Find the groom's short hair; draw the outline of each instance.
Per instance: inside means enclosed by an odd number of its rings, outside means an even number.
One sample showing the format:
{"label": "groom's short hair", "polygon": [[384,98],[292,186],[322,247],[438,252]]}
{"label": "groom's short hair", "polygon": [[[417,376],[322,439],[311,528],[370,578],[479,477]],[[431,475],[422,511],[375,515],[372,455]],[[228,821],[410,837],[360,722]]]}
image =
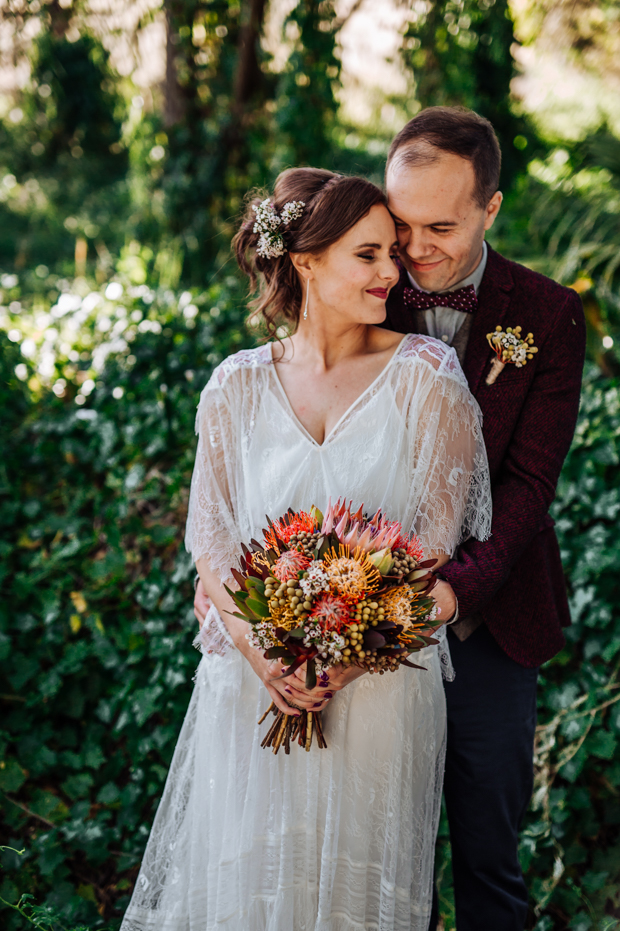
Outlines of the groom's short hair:
{"label": "groom's short hair", "polygon": [[466,108],[437,106],[424,109],[405,125],[393,140],[388,153],[386,173],[397,154],[400,163],[411,166],[431,163],[439,158],[441,151],[456,154],[472,163],[475,179],[473,198],[481,208],[485,208],[498,188],[501,164],[501,152],[498,140],[491,123],[485,118]]}

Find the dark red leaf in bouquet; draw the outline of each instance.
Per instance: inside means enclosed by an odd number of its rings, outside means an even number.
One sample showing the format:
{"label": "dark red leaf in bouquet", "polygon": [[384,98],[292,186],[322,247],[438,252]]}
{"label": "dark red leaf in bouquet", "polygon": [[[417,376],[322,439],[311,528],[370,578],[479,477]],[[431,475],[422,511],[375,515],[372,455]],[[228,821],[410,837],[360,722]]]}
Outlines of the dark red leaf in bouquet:
{"label": "dark red leaf in bouquet", "polygon": [[316,685],[317,681],[316,670],[316,666],[314,660],[309,660],[307,663],[307,667],[305,683],[305,687],[310,690],[314,689]]}
{"label": "dark red leaf in bouquet", "polygon": [[266,515],[266,518],[272,535],[281,551],[287,551],[289,548],[287,544],[282,540],[277,531],[271,519]]}
{"label": "dark red leaf in bouquet", "polygon": [[378,650],[386,644],[386,640],[384,636],[374,629],[369,631],[365,632],[363,639],[365,649]]}
{"label": "dark red leaf in bouquet", "polygon": [[260,576],[263,582],[266,582],[270,575],[269,567],[260,563],[257,568],[260,573]]}
{"label": "dark red leaf in bouquet", "polygon": [[409,573],[404,579],[408,582],[416,581],[419,582],[428,582],[437,577],[430,570],[426,572],[426,574],[419,576],[420,569],[416,568]]}
{"label": "dark red leaf in bouquet", "polygon": [[247,591],[246,586],[246,580],[244,576],[237,570],[233,567],[231,568],[231,572],[235,580],[239,585],[242,591]]}
{"label": "dark red leaf in bouquet", "polygon": [[276,681],[288,677],[296,672],[296,670],[302,666],[304,662],[311,661],[318,655],[318,651],[314,648],[302,647],[304,648],[294,647],[296,648],[291,647],[291,652],[299,654],[290,666],[288,666],[287,670],[279,676],[275,677],[272,681]]}
{"label": "dark red leaf in bouquet", "polygon": [[[282,657],[291,656],[287,648],[283,646],[275,646],[267,649],[264,653],[264,657],[267,659],[273,659]],[[294,659],[291,657],[291,661]]]}
{"label": "dark red leaf in bouquet", "polygon": [[425,642],[428,646],[437,645],[440,641],[436,639],[429,635],[422,634],[416,631],[416,636],[421,640]]}
{"label": "dark red leaf in bouquet", "polygon": [[438,560],[436,559],[431,559],[418,563],[417,568],[421,568],[425,569],[426,568],[430,569],[435,566]]}
{"label": "dark red leaf in bouquet", "polygon": [[419,665],[413,663],[406,659],[402,659],[401,664],[409,667],[410,668],[417,669],[425,671],[427,671],[427,667],[423,667]]}

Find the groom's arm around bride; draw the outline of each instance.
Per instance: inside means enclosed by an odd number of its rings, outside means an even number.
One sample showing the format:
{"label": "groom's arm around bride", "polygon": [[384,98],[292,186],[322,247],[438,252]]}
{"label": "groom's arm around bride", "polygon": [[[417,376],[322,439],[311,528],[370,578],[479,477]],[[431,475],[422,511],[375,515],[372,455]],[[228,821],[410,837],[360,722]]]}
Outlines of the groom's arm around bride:
{"label": "groom's arm around bride", "polygon": [[[565,645],[562,629],[570,620],[558,544],[548,511],[576,423],[585,350],[585,321],[577,293],[502,257],[483,241],[500,207],[498,142],[489,123],[471,112],[447,108],[428,108],[411,121],[393,141],[386,174],[390,209],[395,217],[403,266],[400,282],[389,296],[387,325],[400,332],[425,332],[454,346],[482,413],[493,491],[492,538],[486,542],[467,541],[441,572],[446,583],[436,588],[450,611],[457,597],[460,617],[448,635],[457,678],[445,687],[448,706],[448,749],[445,789],[450,824],[458,931],[522,931],[527,914],[527,894],[517,858],[518,827],[531,795],[533,738],[536,720],[537,668]],[[494,357],[486,334],[517,329],[516,339],[531,333],[537,350],[523,365],[506,364],[493,384],[489,375]]]}

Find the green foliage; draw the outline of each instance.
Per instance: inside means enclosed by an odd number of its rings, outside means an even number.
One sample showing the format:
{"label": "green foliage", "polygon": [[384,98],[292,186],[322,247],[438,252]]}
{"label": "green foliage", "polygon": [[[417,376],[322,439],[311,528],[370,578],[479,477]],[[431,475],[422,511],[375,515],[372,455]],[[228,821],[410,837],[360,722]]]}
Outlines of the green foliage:
{"label": "green foliage", "polygon": [[334,142],[332,137],[336,112],[334,89],[340,77],[340,61],[335,55],[335,40],[334,29],[335,11],[331,0],[298,4],[286,20],[287,33],[294,37],[292,51],[278,86],[279,104],[276,119],[278,133],[285,147],[284,164],[332,168]]}
{"label": "green foliage", "polygon": [[524,169],[533,151],[538,149],[535,137],[523,119],[515,115],[510,105],[509,87],[516,70],[510,49],[515,40],[508,0],[441,0],[425,5],[416,5],[403,45],[403,55],[412,68],[416,82],[416,97],[422,105],[459,105],[471,108],[491,121],[499,137],[503,155],[502,186],[508,188],[519,170]]}
{"label": "green foliage", "polygon": [[[503,253],[569,286],[575,286],[582,296],[588,327],[588,355],[607,376],[620,375],[616,352],[603,343],[611,338],[616,344],[620,338],[620,239],[618,232],[617,214],[620,201],[620,143],[603,136],[589,140],[572,150],[565,148],[554,150],[547,159],[530,162],[528,173],[520,177],[508,196],[489,239]],[[598,160],[604,158],[608,167],[599,167]]]}
{"label": "green foliage", "polygon": [[573,625],[566,631],[568,645],[542,671],[536,755],[536,789],[522,840],[522,857],[538,915],[545,911],[562,928],[580,912],[593,923],[582,927],[614,928],[620,924],[604,916],[620,917],[620,806],[617,795],[620,784],[620,756],[617,751],[620,732],[620,621],[617,612],[620,590],[617,568],[620,558],[617,529],[620,506],[620,384],[607,382],[591,369],[586,377],[579,421],[573,446],[562,475],[554,511],[569,588]]}
{"label": "green foliage", "polygon": [[[82,23],[80,37],[70,42],[66,29],[82,7],[46,4],[39,14],[43,28],[33,48],[32,80],[18,101],[23,116],[0,123],[0,315],[0,440],[6,453],[0,462],[0,666],[2,670],[0,757],[2,842],[26,852],[1,851],[0,898],[22,905],[0,909],[3,928],[115,927],[128,899],[189,696],[194,667],[191,567],[181,542],[193,455],[193,422],[198,392],[221,357],[253,341],[243,326],[244,298],[239,280],[228,273],[229,242],[243,197],[250,187],[268,183],[287,165],[308,163],[381,177],[383,138],[355,146],[336,115],[340,73],[334,5],[328,0],[299,0],[284,24],[289,57],[279,74],[261,44],[266,4],[260,0],[166,0],[167,75],[153,111],[129,101],[137,90],[110,70],[103,47]],[[492,119],[504,149],[506,202],[491,238],[502,252],[581,290],[589,325],[589,356],[609,379],[589,371],[577,435],[563,474],[555,510],[576,623],[568,632],[569,645],[542,671],[536,792],[520,849],[534,901],[530,925],[540,931],[616,927],[620,913],[619,708],[617,540],[620,409],[617,362],[608,338],[620,339],[617,224],[620,148],[608,130],[553,152],[509,106],[513,33],[506,0],[439,0],[418,5],[402,46],[416,82],[418,103],[465,103]],[[453,918],[446,825],[442,823],[439,859],[442,910],[448,929]]]}
{"label": "green foliage", "polygon": [[[23,893],[15,903],[9,902],[0,895],[0,904],[23,918],[27,924],[42,931],[89,931],[84,925],[70,929],[64,923],[56,910],[47,906],[40,906],[35,904],[33,895]],[[12,847],[0,846],[0,852],[7,852],[21,857],[25,852],[24,848],[19,851]]]}
{"label": "green foliage", "polygon": [[116,210],[127,211],[127,194],[123,182],[127,169],[127,158],[121,142],[120,100],[111,83],[106,54],[101,44],[87,35],[74,42],[43,32],[34,46],[31,82],[20,103],[21,117],[15,125],[7,118],[0,125],[0,173],[5,177],[0,192],[0,261],[5,265],[65,264],[73,259],[76,235],[106,240],[111,246],[122,243],[117,224]]}
{"label": "green foliage", "polygon": [[[0,514],[3,530],[0,623],[0,652],[3,682],[0,781],[3,838],[27,849],[22,863],[5,851],[2,898],[14,903],[24,889],[69,921],[100,927],[125,904],[175,744],[198,658],[191,646],[195,621],[191,610],[193,567],[181,544],[194,449],[193,424],[198,394],[214,364],[249,341],[242,324],[243,308],[238,282],[231,279],[198,295],[127,288],[117,299],[129,316],[138,313],[149,326],[137,329],[126,353],[111,356],[82,408],[72,402],[90,362],[76,372],[61,399],[48,391],[27,411],[27,387],[14,377],[18,348],[0,333],[1,387],[14,393],[15,409],[2,429],[10,434],[12,455],[3,461]],[[21,918],[8,914],[4,928],[19,928]]]}

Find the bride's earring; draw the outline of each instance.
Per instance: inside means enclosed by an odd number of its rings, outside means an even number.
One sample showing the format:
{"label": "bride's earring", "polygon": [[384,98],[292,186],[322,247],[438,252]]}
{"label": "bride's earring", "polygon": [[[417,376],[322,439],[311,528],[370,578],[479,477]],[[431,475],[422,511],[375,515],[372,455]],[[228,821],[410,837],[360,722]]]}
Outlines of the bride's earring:
{"label": "bride's earring", "polygon": [[303,315],[303,319],[306,320],[308,319],[308,314],[309,292],[309,278],[307,282],[305,303]]}

